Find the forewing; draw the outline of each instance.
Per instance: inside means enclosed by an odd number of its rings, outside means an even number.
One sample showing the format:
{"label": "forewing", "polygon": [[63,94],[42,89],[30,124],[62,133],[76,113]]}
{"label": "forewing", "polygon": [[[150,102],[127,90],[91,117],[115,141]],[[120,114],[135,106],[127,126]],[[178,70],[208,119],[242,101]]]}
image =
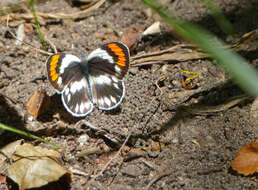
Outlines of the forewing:
{"label": "forewing", "polygon": [[90,53],[88,57],[89,73],[93,73],[97,70],[110,75],[115,76],[120,80],[122,80],[124,76],[127,72],[129,67],[129,51],[128,47],[120,42],[111,42],[101,46],[101,48],[99,48]]}
{"label": "forewing", "polygon": [[59,94],[63,91],[64,87],[68,85],[71,79],[79,72],[80,72],[79,65],[79,64],[81,60],[77,57],[73,55],[69,54],[59,53],[58,54],[54,54],[49,57],[46,63],[47,72],[48,78],[51,84]]}
{"label": "forewing", "polygon": [[88,83],[86,78],[81,71],[78,74],[73,77],[69,84],[65,87],[62,93],[62,101],[66,110],[74,116],[77,117],[82,117],[88,115],[93,109],[93,104],[91,100]]}

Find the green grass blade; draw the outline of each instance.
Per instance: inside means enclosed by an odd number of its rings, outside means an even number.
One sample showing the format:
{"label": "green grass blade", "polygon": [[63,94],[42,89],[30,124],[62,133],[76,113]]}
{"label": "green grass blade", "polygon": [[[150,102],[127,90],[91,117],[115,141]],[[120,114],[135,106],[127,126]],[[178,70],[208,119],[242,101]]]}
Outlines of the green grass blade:
{"label": "green grass blade", "polygon": [[41,43],[44,49],[46,50],[46,41],[42,32],[41,33],[40,24],[37,17],[36,11],[34,5],[34,0],[30,0],[29,2],[33,15],[35,21],[36,27],[40,40]]}
{"label": "green grass blade", "polygon": [[59,147],[53,143],[42,138],[36,136],[27,132],[11,127],[4,124],[0,123],[0,128],[4,130],[6,130],[22,135],[26,136],[30,138],[36,139],[37,140],[48,144],[53,146],[54,149],[59,149]]}
{"label": "green grass blade", "polygon": [[225,48],[225,44],[219,40],[215,38],[212,34],[196,25],[191,24],[188,22],[180,19],[180,21],[166,12],[164,10],[160,4],[153,0],[143,0],[141,1],[147,5],[158,13],[159,13],[161,17],[177,30],[178,33],[187,39],[193,42],[205,51],[210,54],[213,58],[217,60],[218,64],[222,65],[233,78],[237,82],[241,88],[245,90],[252,95],[258,97],[258,72],[248,64],[246,60],[231,50]]}

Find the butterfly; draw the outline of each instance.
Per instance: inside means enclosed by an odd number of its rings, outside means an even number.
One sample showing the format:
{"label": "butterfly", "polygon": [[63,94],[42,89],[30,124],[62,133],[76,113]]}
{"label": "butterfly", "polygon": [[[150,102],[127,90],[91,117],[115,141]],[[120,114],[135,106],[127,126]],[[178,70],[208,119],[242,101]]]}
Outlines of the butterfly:
{"label": "butterfly", "polygon": [[48,78],[51,84],[61,96],[62,102],[66,110],[75,117],[83,117],[91,113],[94,107],[96,107],[102,110],[112,110],[119,106],[125,95],[125,85],[123,79],[129,68],[129,50],[127,46],[120,42],[109,42],[94,50],[85,58],[81,59],[76,56],[71,54],[61,53],[54,54],[49,57],[46,63],[46,66]]}

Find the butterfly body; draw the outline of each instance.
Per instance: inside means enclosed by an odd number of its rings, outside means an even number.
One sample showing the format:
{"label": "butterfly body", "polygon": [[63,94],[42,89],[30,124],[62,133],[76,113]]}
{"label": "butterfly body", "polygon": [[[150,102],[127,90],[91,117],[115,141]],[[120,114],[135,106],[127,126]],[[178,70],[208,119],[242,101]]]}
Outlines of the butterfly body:
{"label": "butterfly body", "polygon": [[68,112],[77,117],[82,117],[87,115],[92,111],[95,106],[103,110],[110,110],[119,106],[123,99],[125,94],[125,87],[123,79],[124,75],[127,73],[129,65],[129,50],[125,45],[119,42],[110,42],[93,51],[87,58],[82,60],[71,54],[58,53],[50,56],[47,61],[47,67],[48,79],[57,92],[61,94],[62,101],[64,106]]}

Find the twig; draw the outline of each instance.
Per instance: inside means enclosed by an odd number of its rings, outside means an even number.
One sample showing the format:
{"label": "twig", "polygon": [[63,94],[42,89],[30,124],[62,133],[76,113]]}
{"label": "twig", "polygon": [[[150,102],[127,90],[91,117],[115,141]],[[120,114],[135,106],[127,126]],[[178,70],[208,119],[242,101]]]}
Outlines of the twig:
{"label": "twig", "polygon": [[131,136],[131,131],[130,131],[127,137],[122,145],[119,150],[114,157],[112,157],[102,169],[97,175],[92,178],[93,181],[98,177],[104,173],[104,172],[114,159],[115,159],[119,156],[125,145],[128,141]]}
{"label": "twig", "polygon": [[166,171],[162,173],[156,177],[154,177],[154,179],[150,181],[148,185],[146,186],[145,190],[151,189],[149,188],[155,183],[162,178],[170,175],[174,173],[174,171]]}
{"label": "twig", "polygon": [[98,132],[99,131],[103,130],[95,126],[89,122],[85,120],[81,120],[75,124],[75,128],[79,127],[80,125],[84,124],[90,128],[91,129]]}
{"label": "twig", "polygon": [[[168,61],[172,61],[179,62],[189,60],[206,58],[209,56],[199,50],[193,45],[186,44],[182,44],[180,45],[176,45],[167,49],[161,51],[148,53],[131,57],[131,65],[134,66],[140,66],[158,63],[167,63]],[[141,63],[136,63],[139,62]]]}
{"label": "twig", "polygon": [[91,175],[89,174],[84,172],[72,167],[70,167],[69,170],[71,172],[75,175],[81,176],[88,177]]}
{"label": "twig", "polygon": [[118,145],[119,146],[121,145],[120,141],[114,138],[112,138],[109,134],[111,133],[112,135],[112,130],[111,132],[107,130],[102,129],[95,126],[89,122],[84,120],[81,120],[75,124],[75,128],[76,128],[82,124],[84,124],[90,128],[91,130],[95,131],[96,134],[99,135],[103,136],[108,139],[112,142]]}
{"label": "twig", "polygon": [[[77,19],[86,17],[88,13],[89,13],[99,8],[106,0],[101,0],[89,8],[82,11],[81,11],[74,13],[69,14],[61,13],[47,13],[37,12],[37,15],[43,18],[54,19]],[[27,14],[9,14],[11,18],[18,19],[16,18],[28,20],[33,19],[33,14],[29,13],[25,13]],[[6,17],[7,16],[2,16],[4,17],[1,17],[0,21],[4,19],[5,21]]]}
{"label": "twig", "polygon": [[51,13],[42,13],[38,12],[38,15],[46,18],[63,19],[75,19],[82,18],[88,14],[90,12],[99,8],[106,0],[101,0],[99,1],[91,7],[85,10],[77,12],[77,13],[68,14],[60,13],[53,14]]}
{"label": "twig", "polygon": [[143,158],[139,160],[148,167],[152,169],[152,170],[156,170],[157,169],[154,169],[158,167],[154,167],[152,163],[148,162],[144,159]]}
{"label": "twig", "polygon": [[214,167],[201,169],[197,170],[197,174],[200,175],[209,175],[210,173],[214,173],[219,172],[223,170],[224,164],[217,166]]}

